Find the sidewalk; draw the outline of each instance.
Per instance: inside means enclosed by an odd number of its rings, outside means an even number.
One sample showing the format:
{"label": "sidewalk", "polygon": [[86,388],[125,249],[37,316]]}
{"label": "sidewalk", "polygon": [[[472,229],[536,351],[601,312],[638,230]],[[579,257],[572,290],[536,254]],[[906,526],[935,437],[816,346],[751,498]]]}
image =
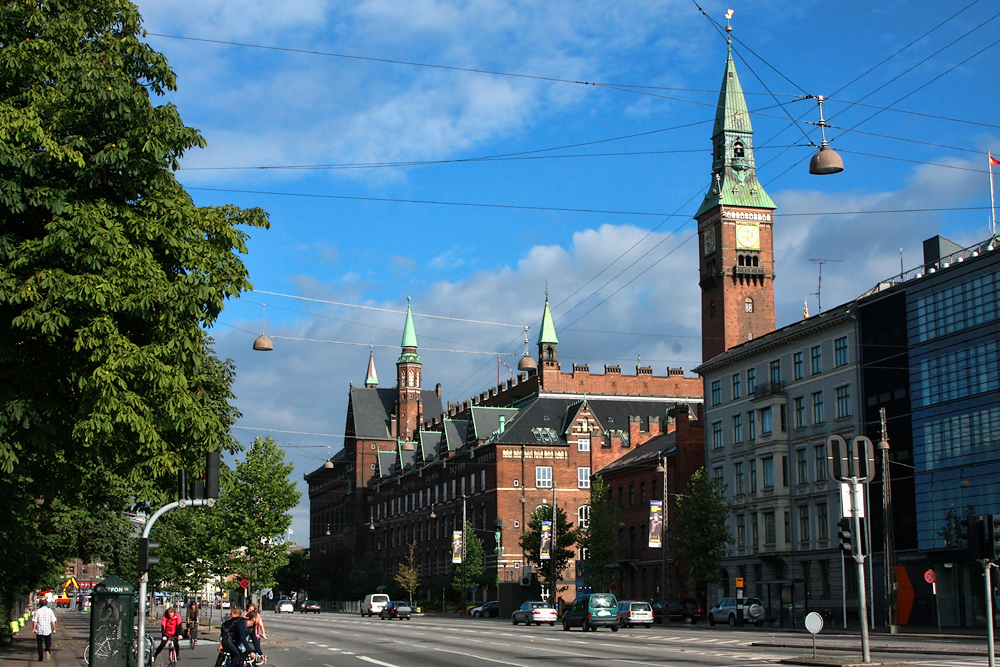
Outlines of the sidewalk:
{"label": "sidewalk", "polygon": [[0,657],[4,663],[24,667],[44,664],[47,667],[77,667],[85,664],[83,657],[84,650],[88,642],[90,616],[73,610],[59,610],[57,614],[57,624],[52,640],[51,661],[43,663],[38,662],[37,646],[35,636],[32,631],[30,622],[15,635],[13,643],[0,649]]}

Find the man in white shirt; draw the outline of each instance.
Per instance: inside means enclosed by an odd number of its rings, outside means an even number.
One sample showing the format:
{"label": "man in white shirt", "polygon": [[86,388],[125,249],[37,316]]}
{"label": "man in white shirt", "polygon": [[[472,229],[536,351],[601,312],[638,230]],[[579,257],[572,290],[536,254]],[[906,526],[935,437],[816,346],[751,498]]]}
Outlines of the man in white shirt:
{"label": "man in white shirt", "polygon": [[51,660],[51,638],[54,631],[57,620],[53,611],[48,607],[46,599],[41,599],[39,603],[39,607],[32,617],[33,631],[36,637],[39,661]]}

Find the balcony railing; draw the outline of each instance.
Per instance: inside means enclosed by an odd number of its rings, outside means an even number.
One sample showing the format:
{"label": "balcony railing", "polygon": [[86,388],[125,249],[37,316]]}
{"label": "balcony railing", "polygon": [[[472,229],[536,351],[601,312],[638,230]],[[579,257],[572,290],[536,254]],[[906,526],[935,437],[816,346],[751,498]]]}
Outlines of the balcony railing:
{"label": "balcony railing", "polygon": [[757,401],[772,396],[781,395],[785,395],[784,383],[780,381],[775,382],[768,382],[757,384],[755,387],[753,400]]}

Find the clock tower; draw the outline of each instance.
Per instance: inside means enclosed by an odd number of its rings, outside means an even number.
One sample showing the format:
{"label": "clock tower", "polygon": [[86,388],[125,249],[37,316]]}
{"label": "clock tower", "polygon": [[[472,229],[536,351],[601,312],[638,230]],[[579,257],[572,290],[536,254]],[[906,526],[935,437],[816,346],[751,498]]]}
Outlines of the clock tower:
{"label": "clock tower", "polygon": [[713,128],[713,162],[710,188],[695,216],[698,222],[700,270],[700,285],[702,292],[702,332],[703,362],[731,348],[775,329],[773,288],[774,272],[772,229],[774,204],[757,179],[752,142],[753,132],[745,99],[735,67],[730,45]]}

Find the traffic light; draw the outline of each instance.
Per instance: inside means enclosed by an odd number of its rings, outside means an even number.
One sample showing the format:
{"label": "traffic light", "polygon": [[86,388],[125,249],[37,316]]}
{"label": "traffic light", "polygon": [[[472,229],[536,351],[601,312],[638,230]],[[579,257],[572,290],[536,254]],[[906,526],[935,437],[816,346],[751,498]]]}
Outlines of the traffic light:
{"label": "traffic light", "polygon": [[839,529],[838,535],[840,542],[840,547],[843,552],[849,556],[853,555],[853,547],[852,543],[853,539],[853,535],[851,529],[851,517],[842,517],[838,523]]}
{"label": "traffic light", "polygon": [[[983,541],[984,534],[983,517],[977,516],[968,516],[960,521],[960,527],[959,537],[966,541],[968,557],[973,560],[978,560],[988,556],[986,546]],[[985,518],[989,521],[992,517],[989,516]],[[994,518],[998,515],[992,515]]]}
{"label": "traffic light", "polygon": [[221,452],[209,452],[207,455],[206,466],[205,489],[205,498],[210,499],[218,499],[220,495],[220,474]]}
{"label": "traffic light", "polygon": [[152,541],[148,538],[140,537],[138,545],[138,571],[143,572],[149,571],[151,567],[159,562],[159,557],[151,553],[161,545],[157,542]]}
{"label": "traffic light", "polygon": [[985,557],[991,560],[1000,559],[1000,514],[992,514],[985,517],[986,523],[986,552]]}

